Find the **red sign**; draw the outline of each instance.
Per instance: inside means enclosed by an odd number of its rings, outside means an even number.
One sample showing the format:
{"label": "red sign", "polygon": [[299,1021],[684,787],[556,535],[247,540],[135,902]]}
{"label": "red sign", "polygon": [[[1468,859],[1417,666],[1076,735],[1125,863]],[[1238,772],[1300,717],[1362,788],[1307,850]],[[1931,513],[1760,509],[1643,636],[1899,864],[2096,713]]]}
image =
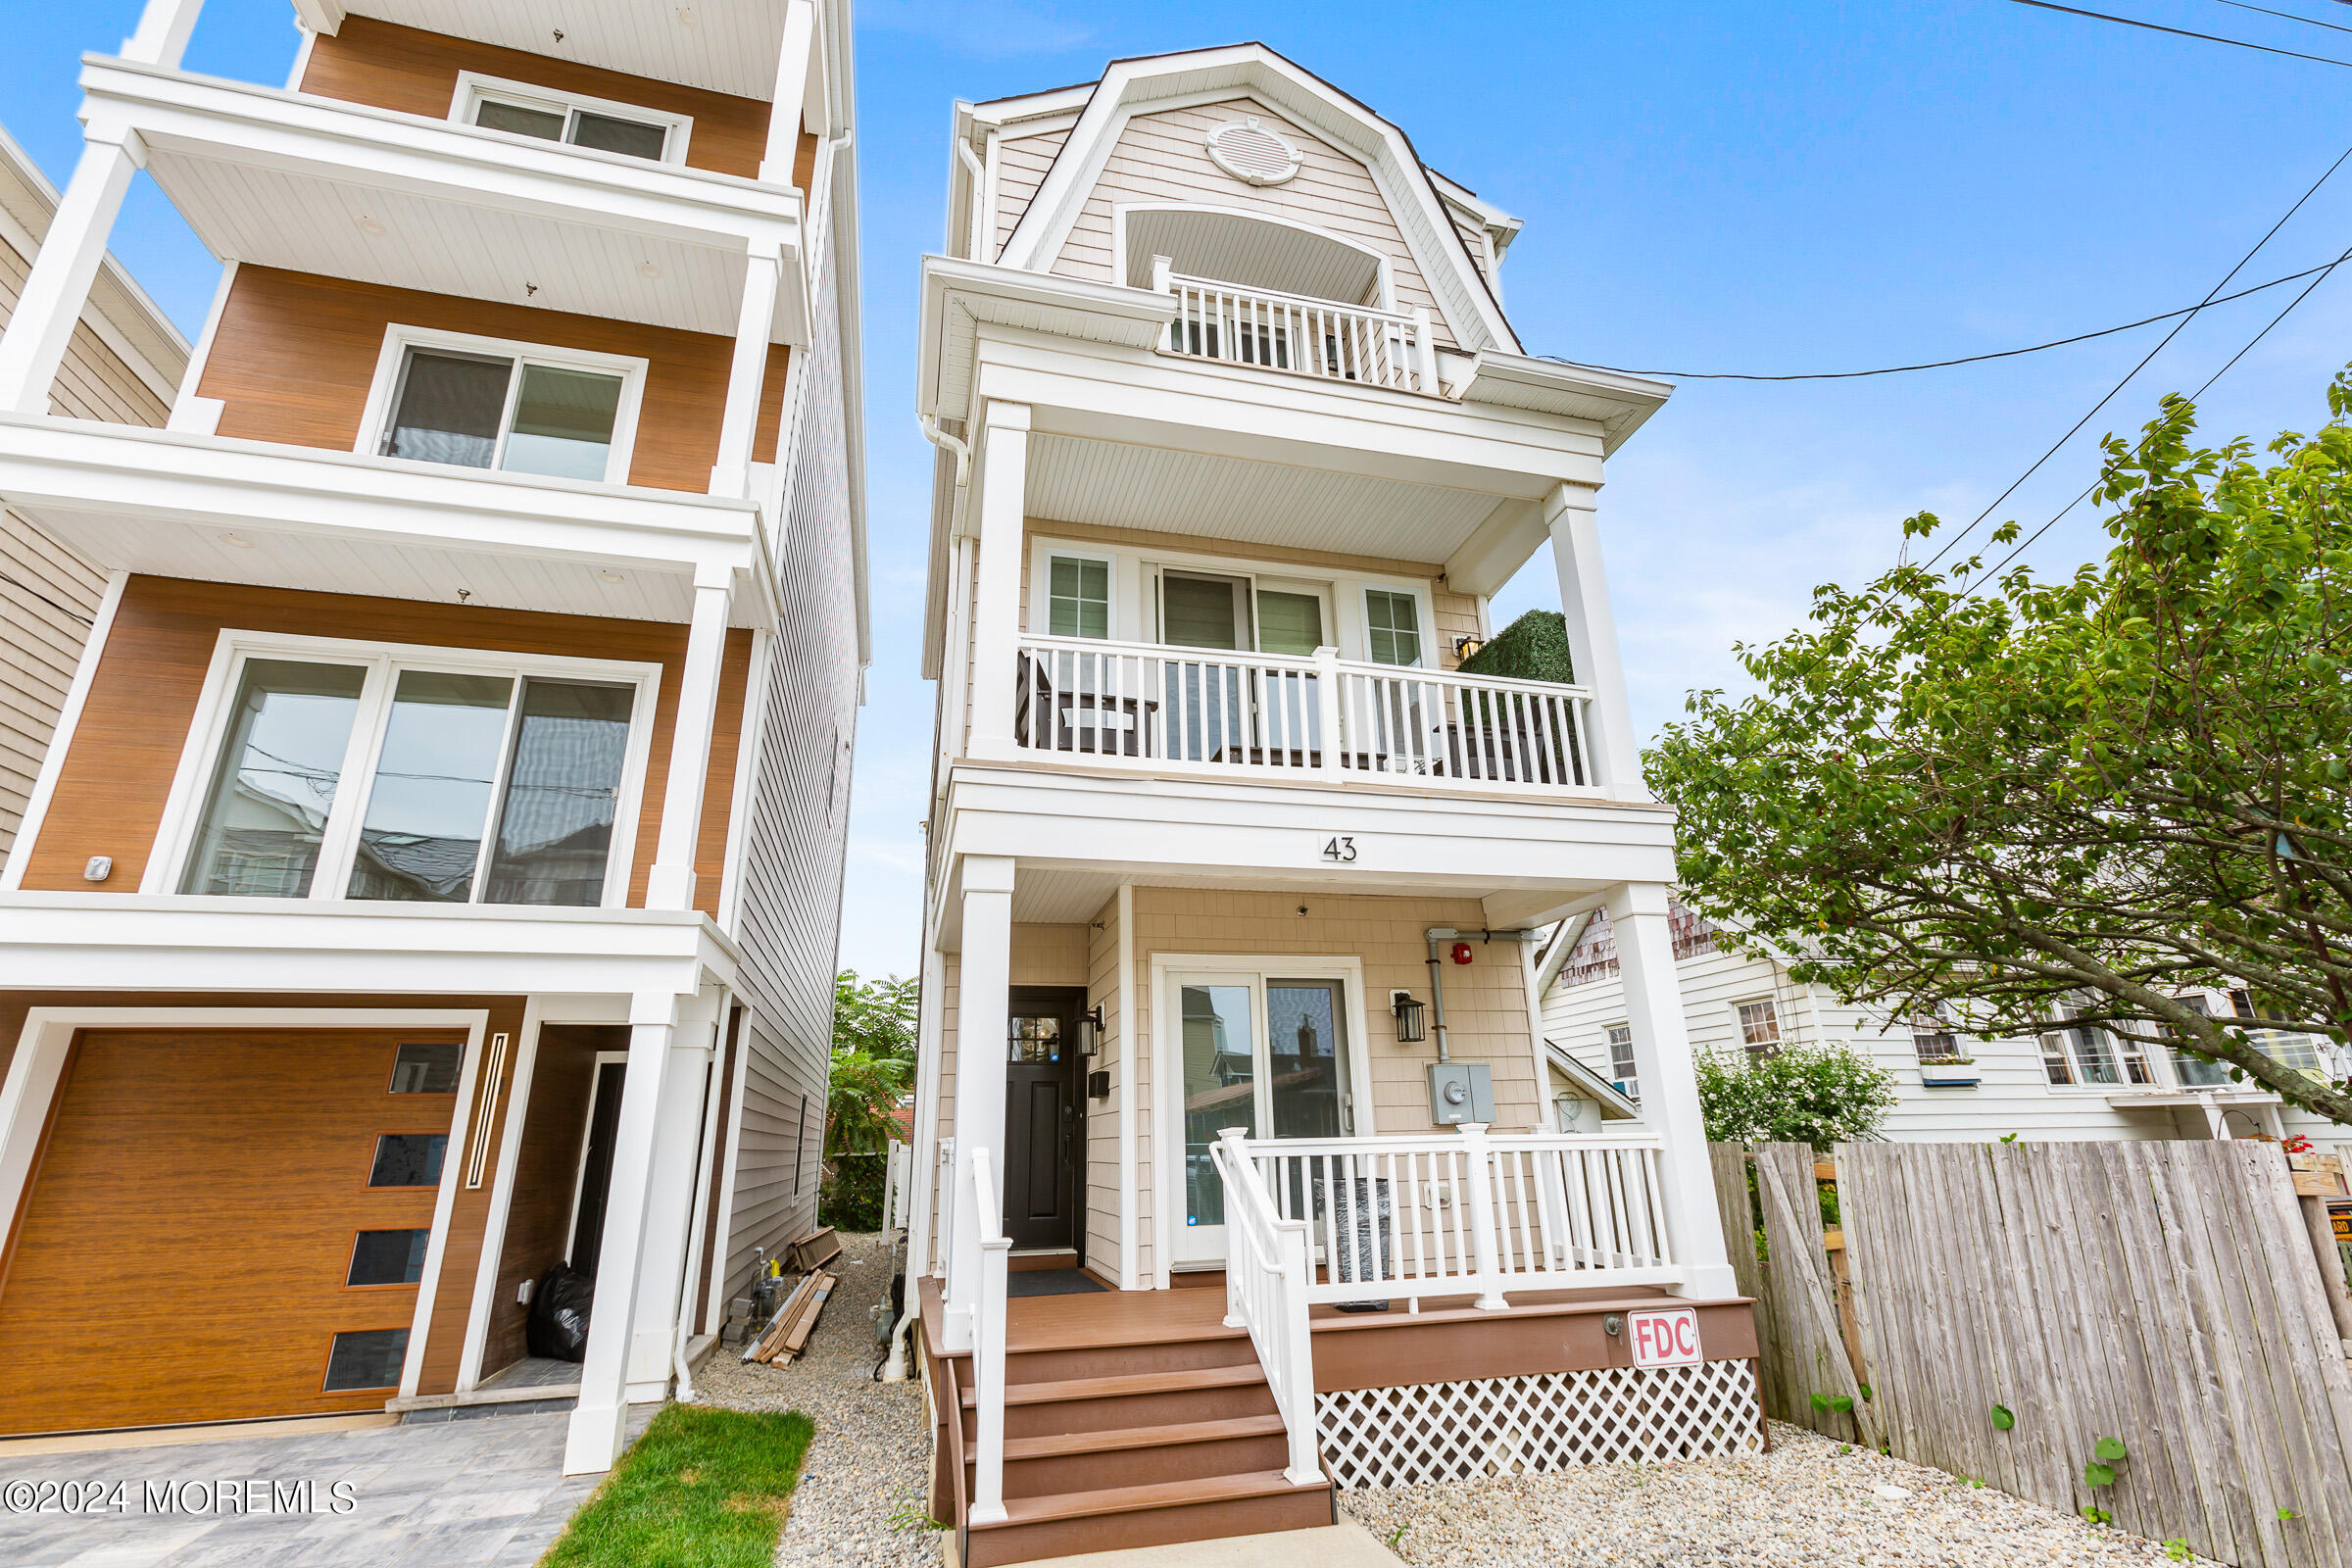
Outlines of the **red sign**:
{"label": "red sign", "polygon": [[1627,1314],[1627,1331],[1631,1341],[1634,1363],[1637,1367],[1658,1367],[1696,1364],[1704,1360],[1695,1307],[1635,1311]]}

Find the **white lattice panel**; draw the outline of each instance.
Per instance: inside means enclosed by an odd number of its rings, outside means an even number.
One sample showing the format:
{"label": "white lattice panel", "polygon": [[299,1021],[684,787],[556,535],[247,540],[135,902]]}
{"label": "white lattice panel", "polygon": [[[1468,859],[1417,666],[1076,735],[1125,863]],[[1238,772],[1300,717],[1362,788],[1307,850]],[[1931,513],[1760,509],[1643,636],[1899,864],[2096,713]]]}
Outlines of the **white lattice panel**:
{"label": "white lattice panel", "polygon": [[1328,1470],[1343,1491],[1478,1479],[1489,1475],[1542,1473],[1592,1463],[1643,1462],[1762,1451],[1762,1419],[1749,1361],[1724,1360],[1671,1368],[1614,1368],[1317,1394],[1318,1442]]}

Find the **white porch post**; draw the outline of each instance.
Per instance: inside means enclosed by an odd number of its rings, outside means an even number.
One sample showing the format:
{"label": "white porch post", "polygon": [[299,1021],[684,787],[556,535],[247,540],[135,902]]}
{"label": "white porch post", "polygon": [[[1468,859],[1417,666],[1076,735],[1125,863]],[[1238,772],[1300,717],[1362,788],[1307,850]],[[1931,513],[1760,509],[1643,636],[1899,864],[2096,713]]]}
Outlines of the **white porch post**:
{"label": "white porch post", "polygon": [[927,939],[921,964],[918,998],[916,1058],[918,1063],[907,1231],[906,1272],[910,1281],[933,1271],[933,1215],[953,1201],[953,1187],[942,1188],[939,1179],[939,1108],[943,1017],[944,963],[935,946]]}
{"label": "white porch post", "polygon": [[1576,683],[1592,693],[1592,742],[1602,787],[1621,801],[1649,799],[1642,782],[1622,663],[1597,533],[1594,488],[1562,482],[1544,500],[1544,516],[1552,545]]}
{"label": "white porch post", "polygon": [[173,71],[180,69],[184,53],[205,0],[148,0],[134,33],[122,43],[119,56],[123,60]]}
{"label": "white porch post", "polygon": [[647,992],[631,997],[631,1037],[620,1110],[614,1132],[612,1169],[579,1395],[569,1422],[564,1469],[567,1476],[608,1471],[624,1445],[629,1372],[653,1166],[669,1075],[668,1065],[680,996]]}
{"label": "white porch post", "polygon": [[771,105],[771,113],[760,177],[763,182],[792,185],[800,136],[807,128],[806,120],[812,91],[822,93],[818,18],[812,0],[788,0]]}
{"label": "white porch post", "polygon": [[655,865],[649,875],[646,907],[685,910],[694,906],[697,876],[695,865],[727,628],[731,609],[732,569],[708,564],[697,568],[688,645],[681,677],[663,793]]}
{"label": "white porch post", "polygon": [[[992,1212],[1002,1215],[1001,1176],[1005,1129],[1005,1036],[1009,1007],[1010,903],[1016,862],[1005,857],[966,857],[961,860],[962,919],[958,993],[955,1130],[956,1152],[954,1182],[961,1184],[971,1149],[986,1147],[999,1188],[978,1198]],[[972,1310],[980,1286],[980,1227],[957,1215],[950,1250],[944,1335],[950,1354],[969,1350],[972,1341]]]}
{"label": "white porch post", "polygon": [[669,1376],[696,1188],[698,1144],[705,1113],[710,1065],[713,1056],[720,994],[713,991],[682,1004],[668,1043],[659,1122],[648,1178],[644,1234],[640,1249],[634,1319],[626,1380],[632,1394],[658,1399]]}
{"label": "white porch post", "polygon": [[974,622],[970,639],[974,663],[969,756],[1002,758],[1014,755],[1013,710],[1016,682],[1021,555],[1023,550],[1027,462],[1031,413],[1029,406],[991,401],[986,408],[979,445],[980,494]]}
{"label": "white porch post", "polygon": [[781,245],[766,241],[750,249],[722,415],[716,462],[711,468],[709,494],[743,498],[751,494],[750,470],[783,265]]}
{"label": "white porch post", "polygon": [[1668,889],[1661,883],[1632,883],[1609,889],[1605,900],[1616,941],[1624,995],[1641,1089],[1642,1121],[1662,1141],[1660,1179],[1673,1260],[1686,1271],[1680,1294],[1702,1298],[1737,1295],[1737,1286],[1724,1246],[1688,1034],[1682,1008],[1668,914]]}
{"label": "white porch post", "polygon": [[134,131],[93,123],[4,333],[0,333],[0,414],[44,415],[49,412],[50,392],[103,259],[130,178],[145,162],[145,149]]}

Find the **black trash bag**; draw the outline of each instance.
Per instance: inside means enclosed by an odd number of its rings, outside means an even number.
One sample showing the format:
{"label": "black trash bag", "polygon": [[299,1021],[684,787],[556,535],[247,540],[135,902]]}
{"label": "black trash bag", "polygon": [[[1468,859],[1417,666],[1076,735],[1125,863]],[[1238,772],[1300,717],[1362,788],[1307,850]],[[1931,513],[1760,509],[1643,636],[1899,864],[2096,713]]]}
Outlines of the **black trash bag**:
{"label": "black trash bag", "polygon": [[583,1362],[594,1290],[594,1279],[560,1263],[547,1271],[535,1288],[526,1323],[527,1348],[531,1356]]}

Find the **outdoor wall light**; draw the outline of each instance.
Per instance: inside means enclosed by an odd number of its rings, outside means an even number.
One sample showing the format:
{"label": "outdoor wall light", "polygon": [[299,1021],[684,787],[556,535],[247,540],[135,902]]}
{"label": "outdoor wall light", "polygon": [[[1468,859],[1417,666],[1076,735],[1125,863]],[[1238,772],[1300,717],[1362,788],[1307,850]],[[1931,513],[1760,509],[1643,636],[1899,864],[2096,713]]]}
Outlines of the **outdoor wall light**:
{"label": "outdoor wall light", "polygon": [[1392,1009],[1396,1024],[1396,1038],[1399,1044],[1417,1044],[1426,1041],[1425,1004],[1411,996],[1409,992],[1399,990],[1393,993]]}
{"label": "outdoor wall light", "polygon": [[1104,1026],[1102,1005],[1098,1004],[1080,1015],[1078,1021],[1078,1035],[1079,1054],[1083,1057],[1093,1057],[1099,1054],[1101,1035]]}
{"label": "outdoor wall light", "polygon": [[1475,656],[1484,649],[1484,640],[1475,634],[1466,634],[1455,638],[1452,645],[1457,662],[1465,661]]}

